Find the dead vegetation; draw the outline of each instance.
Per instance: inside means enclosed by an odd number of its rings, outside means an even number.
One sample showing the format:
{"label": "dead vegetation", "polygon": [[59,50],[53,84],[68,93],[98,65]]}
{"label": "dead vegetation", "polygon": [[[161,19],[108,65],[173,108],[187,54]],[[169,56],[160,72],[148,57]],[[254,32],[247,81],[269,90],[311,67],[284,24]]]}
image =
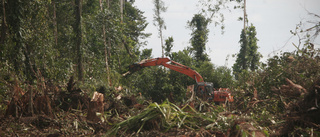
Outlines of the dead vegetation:
{"label": "dead vegetation", "polygon": [[320,119],[319,117],[320,113],[320,109],[318,105],[318,101],[320,100],[320,96],[318,92],[320,91],[320,80],[318,77],[318,80],[307,90],[305,89],[300,85],[294,83],[288,79],[286,79],[287,81],[287,85],[283,85],[278,89],[273,89],[285,98],[290,98],[285,100],[285,99],[281,100],[285,107],[285,113],[283,117],[285,119],[285,123],[281,125],[283,127],[276,133],[274,134],[277,136],[286,135],[290,133],[299,134],[301,133],[294,133],[296,132],[300,132],[302,131],[297,131],[296,127],[301,127],[305,128],[306,127],[311,128],[317,131],[317,135],[319,135],[320,127]]}
{"label": "dead vegetation", "polygon": [[[91,98],[80,89],[75,87],[75,83],[71,77],[69,81],[66,85],[66,91],[51,85],[52,89],[56,89],[53,95],[51,90],[47,90],[46,94],[39,92],[33,92],[32,97],[30,98],[30,93],[23,90],[17,80],[11,89],[15,92],[8,104],[5,115],[0,120],[2,130],[0,133],[1,136],[19,136],[23,135],[38,136],[67,136],[96,135],[119,136],[123,135],[136,136],[225,136],[232,133],[226,130],[231,127],[232,121],[230,116],[220,113],[225,110],[223,106],[218,106],[205,102],[198,98],[190,99],[192,102],[178,106],[168,101],[159,104],[146,101],[141,104],[137,103],[143,100],[141,96],[129,95],[125,95],[119,91],[111,91],[108,97],[101,93],[95,92]],[[32,99],[32,110],[30,111],[29,99]],[[230,111],[228,114],[233,115]]]}

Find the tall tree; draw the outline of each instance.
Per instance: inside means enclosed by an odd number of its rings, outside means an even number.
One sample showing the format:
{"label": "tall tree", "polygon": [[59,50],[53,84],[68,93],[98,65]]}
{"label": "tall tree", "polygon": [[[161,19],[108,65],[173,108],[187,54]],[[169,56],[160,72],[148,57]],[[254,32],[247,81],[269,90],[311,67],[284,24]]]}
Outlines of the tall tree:
{"label": "tall tree", "polygon": [[9,52],[8,50],[10,63],[12,63],[17,74],[21,73],[19,72],[21,67],[22,62],[22,57],[21,52],[22,54],[23,39],[21,34],[22,28],[21,29],[23,14],[22,16],[23,10],[23,3],[19,0],[9,0],[8,3],[8,7],[12,7],[8,9],[7,15],[9,30],[9,32],[12,36],[12,46],[9,47]]}
{"label": "tall tree", "polygon": [[162,53],[162,57],[164,57],[164,53],[163,36],[163,30],[167,29],[166,28],[166,27],[163,17],[161,15],[162,12],[166,12],[167,8],[162,0],[154,0],[153,3],[154,1],[155,8],[153,9],[154,11],[153,24],[158,27],[159,35],[161,43]]}
{"label": "tall tree", "polygon": [[243,29],[241,34],[240,36],[240,40],[239,42],[241,47],[240,50],[239,54],[237,54],[237,58],[235,64],[233,65],[233,69],[234,73],[239,73],[243,70],[247,70],[250,69],[251,71],[255,71],[258,67],[261,54],[257,51],[258,48],[257,43],[258,39],[256,37],[256,31],[255,27],[251,24],[251,26],[246,28],[247,29]]}
{"label": "tall tree", "polygon": [[75,37],[75,42],[77,57],[76,56],[77,60],[78,78],[81,82],[83,79],[83,72],[82,55],[81,47],[82,43],[82,39],[81,22],[81,14],[82,4],[82,0],[75,0],[75,13],[74,11],[75,16],[75,20],[74,29],[73,27],[76,36]]}
{"label": "tall tree", "polygon": [[[102,27],[103,41],[104,49],[105,57],[105,61],[107,76],[107,80],[109,84],[110,87],[111,85],[111,83],[109,69],[109,61],[108,61],[109,59],[107,58],[111,57],[108,55],[111,55],[107,53],[109,52],[110,54],[110,47],[108,51],[108,48],[106,34],[106,25],[104,24],[107,24],[103,22]],[[103,3],[102,0],[99,1],[100,5],[100,9],[102,13],[104,11],[103,7]],[[109,1],[107,1],[107,7],[109,10]],[[105,21],[105,19],[102,20]]]}
{"label": "tall tree", "polygon": [[207,27],[209,22],[209,20],[205,18],[202,14],[195,14],[191,21],[189,22],[188,23],[188,24],[192,31],[191,35],[192,37],[190,40],[194,56],[197,62],[200,61],[207,61],[209,60],[208,56],[205,52],[206,48],[206,44],[208,40],[208,35],[209,31]]}

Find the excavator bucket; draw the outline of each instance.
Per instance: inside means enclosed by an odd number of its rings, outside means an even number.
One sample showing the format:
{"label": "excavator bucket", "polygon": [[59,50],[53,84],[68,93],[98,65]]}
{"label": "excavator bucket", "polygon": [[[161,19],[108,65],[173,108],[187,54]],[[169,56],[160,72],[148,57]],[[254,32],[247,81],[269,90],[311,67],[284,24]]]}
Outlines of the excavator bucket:
{"label": "excavator bucket", "polygon": [[129,71],[121,75],[123,76],[124,76],[124,77],[129,75],[133,73],[142,69],[144,67],[141,67],[141,65],[137,63],[135,63],[129,66]]}

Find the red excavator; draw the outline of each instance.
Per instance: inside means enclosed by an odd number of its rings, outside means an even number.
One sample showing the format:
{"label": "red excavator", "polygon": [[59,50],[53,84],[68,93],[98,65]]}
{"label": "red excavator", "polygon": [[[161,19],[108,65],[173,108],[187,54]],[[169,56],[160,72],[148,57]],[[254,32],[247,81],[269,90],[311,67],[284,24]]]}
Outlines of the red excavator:
{"label": "red excavator", "polygon": [[168,58],[152,58],[154,59],[149,59],[143,60],[139,63],[135,63],[129,66],[129,71],[122,76],[126,76],[140,70],[145,67],[153,66],[157,66],[161,65],[165,67],[173,70],[186,75],[192,78],[198,83],[194,85],[193,93],[194,91],[196,95],[197,96],[203,100],[210,102],[214,101],[217,105],[221,102],[230,101],[228,102],[233,102],[233,97],[230,92],[229,89],[225,88],[221,88],[217,91],[216,92],[213,88],[213,83],[209,82],[204,82],[204,81],[201,75],[196,71],[186,66],[171,60]]}

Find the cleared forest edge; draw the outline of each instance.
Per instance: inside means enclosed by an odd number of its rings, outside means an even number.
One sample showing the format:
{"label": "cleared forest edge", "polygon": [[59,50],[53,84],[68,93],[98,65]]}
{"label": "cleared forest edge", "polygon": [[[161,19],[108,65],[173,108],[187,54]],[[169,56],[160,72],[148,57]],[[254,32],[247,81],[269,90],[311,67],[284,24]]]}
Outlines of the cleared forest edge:
{"label": "cleared forest edge", "polygon": [[[320,76],[315,78],[308,88],[304,82],[300,85],[293,82],[299,79],[292,80],[285,78],[286,83],[277,87],[273,87],[272,90],[276,96],[274,98],[259,100],[256,91],[251,94],[245,94],[241,96],[244,98],[248,96],[247,100],[237,99],[235,103],[229,104],[216,105],[205,102],[196,97],[190,102],[178,105],[172,103],[167,100],[160,104],[150,101],[145,100],[141,95],[126,94],[126,92],[120,88],[120,90],[104,91],[96,92],[91,99],[83,90],[75,87],[75,83],[72,76],[65,87],[66,91],[62,90],[61,86],[56,86],[45,82],[41,83],[44,91],[40,91],[30,85],[27,91],[21,88],[18,79],[7,85],[12,89],[13,95],[7,106],[6,112],[1,118],[1,127],[0,136],[38,135],[42,136],[97,135],[117,136],[121,135],[126,136],[233,136],[274,136],[291,135],[305,133],[309,133],[315,136],[319,136],[320,126],[320,121],[319,117],[320,113],[318,103],[320,99]],[[283,113],[277,112],[269,112],[268,107],[264,104],[270,104],[278,99],[283,107]],[[320,67],[318,59],[310,59],[310,61],[316,61],[318,66],[312,66],[312,69]],[[31,95],[33,110],[30,111],[30,93],[34,93]],[[238,96],[242,91],[234,91]],[[111,92],[106,96],[102,96],[107,92]],[[262,108],[266,109],[260,113]]]}

